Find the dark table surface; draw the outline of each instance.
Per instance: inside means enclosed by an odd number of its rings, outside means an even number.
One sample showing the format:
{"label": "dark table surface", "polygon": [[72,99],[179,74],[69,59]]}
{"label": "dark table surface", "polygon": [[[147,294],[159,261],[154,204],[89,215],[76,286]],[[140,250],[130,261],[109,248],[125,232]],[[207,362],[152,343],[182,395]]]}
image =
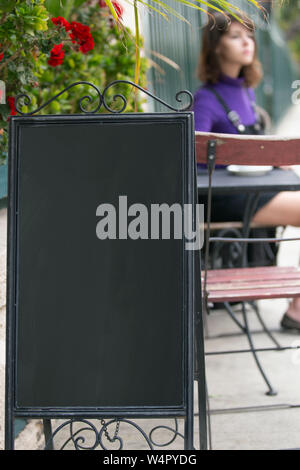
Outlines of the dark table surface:
{"label": "dark table surface", "polygon": [[[300,190],[300,177],[292,170],[285,170],[276,168],[264,175],[256,176],[246,176],[234,175],[230,173],[225,169],[215,169],[212,178],[212,182],[213,194],[221,193],[219,194],[239,192],[275,191]],[[197,168],[197,182],[198,194],[206,194],[208,186],[208,173],[206,169],[202,168]]]}

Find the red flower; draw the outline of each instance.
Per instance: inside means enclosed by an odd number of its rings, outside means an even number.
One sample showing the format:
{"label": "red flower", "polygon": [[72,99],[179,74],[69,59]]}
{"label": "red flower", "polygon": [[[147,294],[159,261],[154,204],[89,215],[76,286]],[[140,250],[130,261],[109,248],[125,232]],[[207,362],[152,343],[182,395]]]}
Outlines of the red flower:
{"label": "red flower", "polygon": [[1,53],[0,54],[0,61],[2,61],[4,56],[3,52]]}
{"label": "red flower", "polygon": [[63,49],[63,45],[62,43],[58,45],[56,45],[55,44],[50,53],[50,57],[48,61],[48,64],[53,67],[55,67],[62,64],[65,52]]}
{"label": "red flower", "polygon": [[[118,18],[121,18],[123,14],[124,10],[122,6],[116,1],[112,1],[112,3],[116,11]],[[108,8],[104,0],[99,0],[99,4],[100,8],[104,8],[106,7]]]}
{"label": "red flower", "polygon": [[15,98],[11,96],[7,96],[6,99],[8,106],[9,104],[10,110],[10,115],[15,116],[13,115],[17,115],[17,113],[15,107]]}
{"label": "red flower", "polygon": [[84,25],[78,22],[72,21],[70,27],[71,25],[71,31],[70,36],[72,40],[73,43],[75,43],[79,44],[81,52],[86,53],[90,50],[94,48],[94,41],[92,35],[91,35],[89,26]]}
{"label": "red flower", "polygon": [[71,28],[70,24],[68,22],[64,17],[59,16],[55,18],[51,18],[52,23],[61,27],[64,27],[66,31],[69,31]]}

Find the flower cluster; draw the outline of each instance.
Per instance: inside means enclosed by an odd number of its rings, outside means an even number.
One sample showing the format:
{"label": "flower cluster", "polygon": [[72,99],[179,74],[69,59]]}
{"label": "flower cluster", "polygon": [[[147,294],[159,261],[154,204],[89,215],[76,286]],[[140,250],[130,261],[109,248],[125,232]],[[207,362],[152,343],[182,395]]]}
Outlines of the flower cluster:
{"label": "flower cluster", "polygon": [[13,116],[17,115],[17,113],[15,107],[15,98],[12,96],[7,96],[6,99],[8,105],[10,109],[10,115]]}
{"label": "flower cluster", "polygon": [[94,48],[94,41],[92,35],[91,35],[89,26],[84,25],[78,22],[72,21],[70,27],[71,27],[71,31],[70,36],[72,40],[73,43],[77,43],[80,47],[80,51],[85,54],[90,50]]}
{"label": "flower cluster", "polygon": [[[73,44],[77,44],[81,52],[85,54],[94,48],[94,41],[92,36],[90,30],[89,26],[83,24],[75,21],[69,22],[63,17],[59,16],[51,19],[52,23],[60,28],[64,28],[68,32]],[[59,44],[55,44],[50,53],[50,57],[48,63],[50,66],[55,67],[62,64],[63,62],[65,52],[63,48],[63,43]]]}
{"label": "flower cluster", "polygon": [[4,56],[3,52],[1,53],[0,54],[0,63],[2,61]]}
{"label": "flower cluster", "polygon": [[64,27],[66,31],[69,31],[71,28],[70,24],[68,22],[64,17],[59,16],[55,18],[51,18],[52,23],[55,25],[62,27]]}
{"label": "flower cluster", "polygon": [[50,53],[50,59],[49,57],[48,63],[50,66],[55,67],[62,64],[65,52],[63,48],[63,43],[56,45],[55,44]]}

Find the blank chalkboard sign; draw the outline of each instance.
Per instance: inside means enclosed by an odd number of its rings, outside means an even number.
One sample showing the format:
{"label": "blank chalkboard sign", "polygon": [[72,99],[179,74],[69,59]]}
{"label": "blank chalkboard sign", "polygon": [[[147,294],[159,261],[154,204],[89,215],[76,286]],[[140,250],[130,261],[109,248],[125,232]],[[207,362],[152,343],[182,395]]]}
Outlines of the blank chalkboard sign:
{"label": "blank chalkboard sign", "polygon": [[188,383],[192,383],[191,353],[193,305],[193,252],[186,250],[184,236],[178,237],[175,220],[178,214],[170,210],[168,234],[168,209],[195,203],[193,135],[193,113],[187,113],[155,114],[15,117],[11,120],[8,283],[9,287],[8,348],[8,387],[14,412],[24,415],[38,416],[47,411],[47,416],[95,411],[105,414],[160,415],[162,410],[170,415],[182,415],[186,412]]}

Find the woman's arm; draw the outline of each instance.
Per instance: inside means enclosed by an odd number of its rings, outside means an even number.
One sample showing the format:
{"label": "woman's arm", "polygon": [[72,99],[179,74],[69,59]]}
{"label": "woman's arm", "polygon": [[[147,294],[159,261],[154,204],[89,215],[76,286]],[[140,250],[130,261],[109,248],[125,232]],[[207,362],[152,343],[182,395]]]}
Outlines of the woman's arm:
{"label": "woman's arm", "polygon": [[208,132],[212,131],[213,125],[216,118],[216,114],[214,108],[217,103],[214,103],[216,100],[213,94],[202,88],[196,92],[194,96],[194,107],[193,107],[195,123],[195,130],[197,131]]}

